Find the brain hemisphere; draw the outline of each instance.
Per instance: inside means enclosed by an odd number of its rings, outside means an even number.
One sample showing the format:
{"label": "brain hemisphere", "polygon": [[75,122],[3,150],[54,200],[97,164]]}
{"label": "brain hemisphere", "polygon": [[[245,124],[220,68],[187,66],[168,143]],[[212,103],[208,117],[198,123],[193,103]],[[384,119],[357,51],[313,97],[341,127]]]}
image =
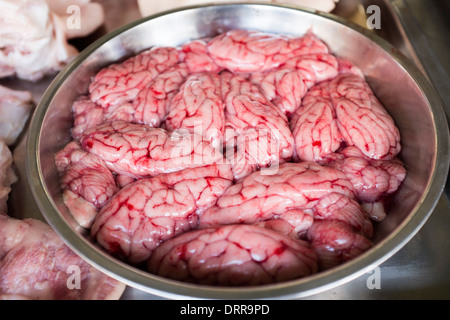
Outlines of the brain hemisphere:
{"label": "brain hemisphere", "polygon": [[296,146],[296,155],[300,160],[313,161],[319,161],[339,148],[342,141],[350,146],[356,146],[366,156],[373,159],[382,159],[389,160],[394,158],[400,151],[400,134],[393,120],[386,110],[377,99],[364,79],[357,75],[349,73],[343,73],[330,80],[322,82],[313,87],[306,95],[301,106],[295,112],[290,122]]}
{"label": "brain hemisphere", "polygon": [[167,69],[153,79],[147,87],[140,91],[133,103],[133,108],[135,109],[134,118],[134,122],[146,124],[153,127],[159,127],[166,118],[170,110],[169,107],[172,99],[177,93],[188,74],[188,66],[184,63],[179,63]]}
{"label": "brain hemisphere", "polygon": [[210,142],[212,146],[216,148],[221,147],[225,128],[225,117],[221,93],[220,80],[220,76],[216,73],[208,73],[195,73],[189,76],[171,102],[170,109],[165,125],[169,130],[173,130],[182,128],[203,137],[204,140]]}
{"label": "brain hemisphere", "polygon": [[316,222],[308,229],[307,236],[308,241],[310,241],[312,247],[318,255],[319,259],[319,269],[324,270],[348,261],[362,253],[372,246],[372,242],[359,233],[355,232],[350,225],[341,221],[329,221],[325,220]]}
{"label": "brain hemisphere", "polygon": [[223,69],[215,64],[215,63],[207,51],[208,39],[200,39],[198,40],[194,40],[187,43],[182,46],[181,49],[184,54],[184,61],[192,73],[203,72],[219,72]]}
{"label": "brain hemisphere", "polygon": [[397,158],[390,160],[375,160],[368,157],[361,152],[361,150],[354,146],[350,146],[337,153],[324,158],[323,164],[335,168],[344,172],[352,183],[357,193],[357,198],[362,202],[376,202],[397,191],[400,185],[406,177],[406,170],[401,160]]}
{"label": "brain hemisphere", "polygon": [[232,72],[249,72],[264,71],[278,67],[288,59],[294,56],[316,53],[327,53],[328,49],[326,45],[310,32],[302,37],[290,37],[254,31],[242,30],[231,30],[214,38],[208,43],[207,48],[209,54],[217,65],[226,69]]}
{"label": "brain hemisphere", "polygon": [[345,175],[340,171],[324,167],[312,162],[303,162],[301,163],[287,163],[280,165],[277,173],[273,175],[265,175],[260,171],[251,174],[227,189],[216,205],[205,211],[200,219],[200,227],[215,225],[238,223],[252,223],[272,219],[292,209],[313,209],[321,198],[331,193],[338,193],[354,199],[353,187]]}
{"label": "brain hemisphere", "polygon": [[156,249],[147,264],[150,272],[174,279],[212,285],[257,285],[284,281],[309,275],[317,271],[317,258],[315,252],[310,249],[307,242],[290,238],[279,233],[256,226],[244,225],[233,225],[228,226],[192,231],[166,242]]}
{"label": "brain hemisphere", "polygon": [[393,159],[400,151],[400,135],[397,127],[391,117],[375,96],[366,81],[361,77],[351,74],[342,74],[330,81],[330,93],[338,120],[339,129],[345,141],[350,145],[356,145],[367,157],[375,159]]}
{"label": "brain hemisphere", "polygon": [[152,128],[145,125],[130,124],[122,121],[98,125],[87,131],[81,141],[84,149],[102,158],[110,169],[116,173],[139,178],[157,175],[157,174],[177,171],[187,168],[198,167],[218,161],[223,158],[222,154],[215,149],[208,143],[192,134],[178,134],[158,128]]}
{"label": "brain hemisphere", "polygon": [[276,165],[290,159],[293,153],[293,137],[288,124],[286,116],[264,97],[257,86],[242,77],[227,72],[221,74],[222,81],[221,85],[225,106],[225,115],[226,119],[225,128],[225,143],[228,150],[233,150],[237,147],[237,159],[235,159],[235,175],[237,180],[258,168]]}
{"label": "brain hemisphere", "polygon": [[134,264],[140,263],[146,260],[160,243],[196,227],[199,214],[215,203],[217,199],[231,183],[231,167],[227,165],[215,165],[205,166],[207,167],[188,169],[174,173],[160,175],[154,178],[142,179],[128,185],[118,192],[99,213],[91,229],[92,236],[107,250],[111,253]]}
{"label": "brain hemisphere", "polygon": [[168,47],[157,47],[145,51],[124,61],[125,62],[109,65],[96,74],[89,87],[89,91],[92,101],[104,107],[107,107],[113,104],[118,104],[134,100],[138,93],[143,89],[160,73],[169,67],[178,63],[180,59],[179,53],[176,48]]}
{"label": "brain hemisphere", "polygon": [[[244,285],[271,283],[304,276],[351,259],[369,248],[373,229],[369,216],[382,220],[378,201],[396,190],[405,177],[405,170],[396,156],[400,150],[400,135],[392,119],[374,95],[359,69],[330,53],[325,43],[309,32],[299,37],[244,30],[230,30],[211,39],[194,40],[175,48],[154,48],[101,70],[89,86],[89,96],[83,96],[73,104],[74,124],[72,135],[81,145],[79,152],[102,162],[108,186],[96,185],[92,179],[90,163],[72,161],[72,171],[61,181],[65,189],[74,186],[81,193],[77,197],[90,199],[95,219],[90,233],[107,251],[133,264],[147,265],[151,272],[174,279],[205,284]],[[115,180],[118,186],[108,189]],[[82,181],[80,189],[74,181]]]}
{"label": "brain hemisphere", "polygon": [[340,147],[342,140],[338,127],[337,119],[335,110],[331,101],[328,84],[326,81],[315,86],[308,91],[303,99],[301,106],[294,113],[290,121],[290,124],[295,142],[295,158],[299,160],[310,161],[320,161],[324,157],[336,151]]}
{"label": "brain hemisphere", "polygon": [[84,227],[90,227],[98,211],[118,190],[113,174],[107,167],[103,160],[95,155],[82,150],[79,144],[75,142],[70,142],[60,151],[55,156],[55,160],[58,171],[61,177],[61,184],[63,191],[63,200],[77,222]]}

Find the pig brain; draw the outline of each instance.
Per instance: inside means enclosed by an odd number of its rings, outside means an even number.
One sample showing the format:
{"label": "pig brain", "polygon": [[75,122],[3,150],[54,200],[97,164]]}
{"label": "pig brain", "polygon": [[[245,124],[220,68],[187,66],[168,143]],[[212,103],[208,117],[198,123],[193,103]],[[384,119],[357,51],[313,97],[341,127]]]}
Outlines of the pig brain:
{"label": "pig brain", "polygon": [[147,263],[149,271],[156,274],[174,279],[211,285],[256,285],[280,282],[306,276],[317,272],[318,266],[316,254],[306,241],[296,240],[277,232],[255,226],[240,224],[192,231],[167,241],[157,248]]}
{"label": "pig brain", "polygon": [[400,133],[393,120],[372,91],[361,70],[331,52],[327,45],[310,31],[299,37],[267,33],[255,30],[230,30],[210,38],[195,39],[176,47],[154,47],[103,68],[93,78],[86,92],[73,102],[74,127],[71,132],[73,140],[55,156],[65,200],[74,216],[103,248],[113,255],[156,274],[178,280],[211,285],[254,285],[272,283],[303,277],[350,260],[370,248],[374,230],[371,219],[381,221],[386,215],[384,199],[393,195],[406,177],[406,171],[400,159]]}

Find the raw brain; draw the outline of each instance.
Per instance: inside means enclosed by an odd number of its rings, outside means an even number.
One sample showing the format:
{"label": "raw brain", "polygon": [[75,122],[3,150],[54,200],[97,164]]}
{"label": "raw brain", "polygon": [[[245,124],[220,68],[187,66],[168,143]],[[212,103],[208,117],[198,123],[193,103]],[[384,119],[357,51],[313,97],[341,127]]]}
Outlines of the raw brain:
{"label": "raw brain", "polygon": [[264,72],[260,72],[254,73],[251,77],[251,81],[259,85],[264,95],[270,99],[273,103],[279,107],[281,111],[287,115],[291,115],[301,104],[303,97],[312,86],[319,82],[333,78],[338,74],[338,60],[333,55],[326,53],[318,53],[306,55],[296,56],[286,61],[280,68]]}
{"label": "raw brain", "polygon": [[208,142],[203,140],[195,134],[179,134],[158,128],[152,128],[144,125],[132,124],[122,121],[98,125],[87,131],[81,140],[82,148],[100,157],[113,172],[130,176],[136,178],[142,178],[170,172],[178,171],[186,168],[199,167],[219,161],[222,157],[221,153],[212,147]]}
{"label": "raw brain", "polygon": [[232,178],[230,166],[225,164],[213,164],[205,167],[188,169],[173,173],[159,175],[153,178],[139,180],[126,186],[115,195],[100,211],[91,229],[91,234],[104,247],[110,252],[135,264],[143,263],[161,242],[174,237],[197,226],[198,215],[215,203],[217,199],[231,183]]}
{"label": "raw brain", "polygon": [[317,256],[306,241],[296,240],[279,233],[256,226],[246,225],[231,225],[188,232],[166,242],[156,249],[148,262],[149,271],[159,275],[179,280],[211,285],[258,285],[285,281],[313,274],[318,270]]}
{"label": "raw brain", "polygon": [[302,37],[290,37],[265,33],[256,31],[238,30],[231,30],[216,37],[208,43],[207,50],[217,65],[227,69],[232,72],[253,72],[270,70],[278,67],[284,63],[290,58],[303,55],[317,53],[327,53],[328,49],[325,43],[324,43],[313,34],[309,33]]}
{"label": "raw brain", "polygon": [[374,159],[393,159],[400,151],[400,134],[393,120],[375,96],[363,78],[350,73],[342,73],[333,79],[320,83],[311,89],[305,96],[301,106],[296,111],[291,120],[291,125],[296,143],[296,155],[300,160],[309,161],[320,161],[323,157],[333,153],[340,147],[342,141],[348,145],[358,147],[365,156]]}
{"label": "raw brain", "polygon": [[195,133],[203,137],[204,141],[208,141],[216,148],[222,146],[225,128],[225,119],[223,103],[221,94],[220,77],[217,73],[211,73],[206,72],[202,73],[198,73],[188,76],[178,92],[171,101],[170,112],[168,113],[165,125],[169,130],[174,130],[182,128],[186,129],[190,132]]}
{"label": "raw brain", "polygon": [[[373,229],[371,219],[380,220],[384,217],[383,201],[394,194],[407,174],[398,156],[400,149],[400,135],[392,119],[372,92],[361,71],[349,62],[333,55],[325,43],[311,32],[295,37],[244,30],[231,30],[215,37],[194,40],[177,47],[153,47],[124,61],[105,67],[93,79],[88,92],[73,103],[74,123],[72,135],[79,149],[81,163],[70,163],[61,184],[65,190],[71,190],[73,177],[83,185],[90,186],[91,196],[75,193],[95,207],[91,231],[92,237],[111,254],[163,276],[185,281],[226,285],[243,285],[276,282],[305,276],[349,260],[370,248]],[[104,163],[97,172],[105,178],[90,180],[92,163]]]}
{"label": "raw brain", "polygon": [[118,190],[113,174],[107,167],[104,161],[97,156],[82,150],[80,145],[75,142],[71,142],[62,150],[55,155],[55,160],[58,171],[61,177],[61,186],[63,190],[63,201],[72,213],[76,221],[83,227],[90,227],[98,211]]}
{"label": "raw brain", "polygon": [[[222,95],[224,99],[225,119],[225,132],[224,141],[227,151],[232,151],[232,158],[227,154],[233,165],[234,176],[236,180],[244,177],[258,168],[271,167],[288,160],[292,157],[294,140],[286,116],[261,93],[257,86],[241,76],[226,72],[221,74]],[[233,152],[236,147],[236,153]]]}
{"label": "raw brain", "polygon": [[[346,241],[341,243],[342,233],[337,232],[328,234],[329,251],[333,251],[334,243],[339,243],[339,250],[352,257],[354,252],[362,252],[371,246],[369,240],[373,232],[373,227],[367,215],[356,201],[352,184],[342,171],[324,167],[312,162],[303,162],[301,163],[287,163],[280,166],[277,174],[267,176],[257,172],[253,173],[226,190],[224,194],[218,200],[216,205],[206,210],[200,218],[199,227],[206,228],[219,225],[242,224],[254,224],[270,221],[264,225],[271,229],[281,231],[287,228],[279,229],[278,225],[272,225],[271,220],[282,220],[288,226],[285,233],[292,234],[297,238],[304,237],[306,231],[309,237],[317,242],[316,238],[323,239],[315,231],[311,231],[312,226],[319,221],[333,221],[340,222],[347,226],[345,236],[364,239],[363,243]],[[322,256],[323,252],[319,250],[318,254],[321,265],[329,265],[329,263],[322,263],[324,259],[328,260],[328,255]],[[305,215],[310,217],[305,219]]]}
{"label": "raw brain", "polygon": [[94,78],[89,87],[89,91],[92,101],[99,104],[105,108],[115,104],[118,104],[134,100],[140,91],[144,89],[154,79],[162,72],[168,68],[175,65],[179,62],[179,53],[175,48],[158,48],[150,49],[130,58],[119,64],[113,64],[101,70]]}

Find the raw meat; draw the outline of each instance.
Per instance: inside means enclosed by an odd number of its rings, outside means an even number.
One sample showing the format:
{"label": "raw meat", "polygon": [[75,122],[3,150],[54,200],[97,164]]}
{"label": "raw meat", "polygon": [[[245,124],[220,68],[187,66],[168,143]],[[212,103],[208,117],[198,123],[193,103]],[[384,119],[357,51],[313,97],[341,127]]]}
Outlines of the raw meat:
{"label": "raw meat", "polygon": [[[323,50],[325,52],[314,52],[310,54],[302,55],[295,56],[287,60],[283,66],[287,68],[295,69],[301,72],[308,89],[314,84],[327,80],[331,79],[337,76],[339,68],[339,61],[334,55],[327,53]],[[320,51],[319,49],[314,51]]]}
{"label": "raw meat", "polygon": [[16,182],[18,178],[12,167],[13,163],[13,158],[10,150],[6,144],[0,139],[0,212],[8,213],[7,202],[11,190],[11,186]]}
{"label": "raw meat", "polygon": [[133,101],[139,93],[142,90],[151,83],[151,81],[168,68],[177,64],[180,59],[179,53],[176,48],[168,47],[155,47],[129,58],[123,62],[110,65],[106,67],[96,74],[89,87],[90,97],[92,101],[104,107],[108,107],[115,104],[120,104]]}
{"label": "raw meat", "polygon": [[191,73],[208,72],[219,72],[223,69],[215,64],[212,58],[208,55],[207,48],[208,40],[204,39],[202,40],[194,40],[187,43],[182,46],[181,49],[185,56],[183,60],[188,67]]}
{"label": "raw meat", "polygon": [[357,67],[349,61],[340,57],[337,57],[339,68],[338,67],[339,74],[352,74],[358,76],[362,79],[366,78],[365,77],[363,72]]}
{"label": "raw meat", "polygon": [[234,165],[235,179],[237,180],[260,168],[277,168],[279,164],[289,160],[293,154],[293,137],[286,117],[279,109],[266,99],[257,86],[240,76],[226,72],[221,74],[222,84],[222,94],[225,105],[225,136],[226,154],[228,158]]}
{"label": "raw meat", "polygon": [[60,175],[61,186],[63,190],[63,200],[75,219],[82,227],[89,228],[98,212],[119,189],[116,184],[113,174],[99,157],[82,150],[79,144],[75,142],[70,142],[60,151],[55,156],[55,161],[57,169]]}
{"label": "raw meat", "polygon": [[266,228],[271,229],[284,234],[291,237],[298,238],[302,239],[307,231],[314,221],[314,214],[313,210],[307,209],[303,210],[297,209],[293,209],[281,214],[276,218],[259,222],[253,224],[259,226]]}
{"label": "raw meat", "polygon": [[79,140],[88,129],[92,128],[106,120],[105,119],[105,111],[106,109],[98,105],[90,100],[89,97],[81,96],[72,104],[72,113],[74,118],[74,122],[73,126],[71,130],[71,135],[75,140]]}
{"label": "raw meat", "polygon": [[352,183],[357,193],[357,198],[362,202],[376,202],[394,193],[406,177],[406,171],[402,162],[397,158],[390,160],[374,160],[363,154],[359,148],[353,146],[345,148],[337,154],[333,154],[326,158],[322,163],[333,168],[343,171]]}
{"label": "raw meat", "polygon": [[326,270],[352,259],[369,249],[372,245],[371,241],[364,236],[355,231],[350,225],[342,221],[330,220],[326,220],[322,221],[317,221],[308,229],[307,236],[308,241],[310,241],[312,247],[319,257],[319,264],[320,270]]}
{"label": "raw meat", "polygon": [[261,32],[257,31],[241,30],[237,29],[228,31],[217,36],[210,41],[207,46],[208,52],[217,65],[232,72],[251,72],[264,71],[279,67],[290,58],[296,56],[315,53],[328,53],[328,47],[314,35],[312,33],[308,33],[302,37],[289,37],[281,35]]}
{"label": "raw meat", "polygon": [[[26,0],[0,0],[0,19],[2,27],[0,31],[0,77],[15,76],[21,79],[36,81],[47,75],[55,73],[63,68],[79,52],[67,42],[69,38],[84,36],[95,30],[104,20],[103,9],[101,5],[84,0],[73,1],[39,0],[30,1]],[[75,5],[80,9],[79,16],[80,21],[74,23],[73,13],[68,16],[68,10],[71,5]]]}
{"label": "raw meat", "polygon": [[316,220],[339,221],[346,223],[356,231],[369,238],[371,238],[373,234],[373,226],[367,215],[360,205],[357,201],[342,194],[336,193],[330,193],[319,200],[319,201],[315,207],[315,213],[314,217]]}
{"label": "raw meat", "polygon": [[390,160],[377,160],[371,159],[363,154],[357,147],[352,146],[344,149],[338,153],[331,154],[323,159],[320,163],[327,166],[343,171],[352,183],[356,192],[359,201],[363,209],[371,219],[380,222],[386,217],[386,211],[385,204],[386,200],[397,191],[406,176],[406,170],[401,160],[397,158]]}
{"label": "raw meat", "polygon": [[265,97],[280,109],[280,111],[289,116],[300,106],[302,100],[308,89],[306,82],[301,72],[297,70],[289,68],[281,68],[265,72],[255,73],[251,76],[250,81],[259,86]]}
{"label": "raw meat", "polygon": [[126,186],[113,197],[103,208],[99,213],[91,229],[91,233],[96,241],[112,254],[135,264],[141,263],[148,259],[152,252],[160,243],[196,227],[199,215],[207,208],[215,204],[216,200],[232,182],[231,166],[224,164],[213,164],[208,166],[185,170],[178,172],[166,174],[162,174],[152,178],[139,180]]}
{"label": "raw meat", "polygon": [[[91,186],[91,195],[71,192],[90,202],[92,224],[86,224],[93,239],[110,254],[140,268],[147,266],[150,272],[173,279],[211,285],[252,285],[270,283],[297,278],[330,268],[355,257],[370,248],[374,229],[371,219],[381,221],[385,215],[384,201],[398,189],[405,177],[405,168],[397,156],[401,149],[399,131],[391,117],[374,95],[361,70],[348,61],[332,54],[325,43],[310,32],[298,37],[247,30],[230,30],[211,39],[207,38],[190,41],[178,47],[154,47],[124,61],[105,67],[93,79],[86,94],[73,103],[74,124],[72,135],[75,140],[62,152],[62,188],[66,190],[78,186],[73,182],[81,178],[81,186]],[[93,171],[106,176],[92,184]],[[74,160],[71,153],[83,155]],[[101,162],[101,170],[92,169]],[[84,214],[81,206],[74,209]]]}
{"label": "raw meat", "polygon": [[311,88],[303,98],[301,106],[294,113],[290,121],[291,128],[295,142],[295,149],[294,157],[297,161],[301,160],[306,161],[320,161],[326,156],[334,152],[340,148],[343,139],[340,133],[338,126],[336,113],[330,97],[329,86],[329,82],[323,82]]}
{"label": "raw meat", "polygon": [[253,73],[251,77],[252,82],[259,85],[264,95],[272,102],[279,107],[282,112],[289,117],[301,104],[302,99],[309,89],[314,85],[319,82],[334,78],[338,73],[338,61],[332,54],[323,54],[315,54],[296,56],[288,60],[279,68],[265,72]]}
{"label": "raw meat", "polygon": [[363,154],[372,159],[392,159],[401,151],[400,134],[392,118],[377,99],[364,79],[352,73],[343,73],[330,80],[318,84],[308,92],[302,102],[302,106],[297,109],[290,122],[295,142],[295,154],[298,160],[311,161],[320,161],[326,156],[337,150],[343,141],[349,146],[357,146]]}
{"label": "raw meat", "polygon": [[387,214],[385,206],[384,201],[376,201],[378,202],[373,202],[361,203],[361,207],[372,220],[379,222],[383,221],[386,218]]}
{"label": "raw meat", "polygon": [[20,134],[22,133],[26,123],[34,107],[33,98],[31,92],[25,91],[14,90],[0,85],[0,139],[10,146],[16,142]]}
{"label": "raw meat", "polygon": [[[169,67],[159,74],[144,88],[139,92],[132,102],[121,102],[103,106],[92,101],[89,97],[85,96],[79,97],[73,104],[72,109],[74,117],[74,126],[72,130],[72,135],[75,139],[79,139],[85,131],[99,124],[120,121],[126,121],[131,123],[144,124],[153,127],[159,127],[168,114],[170,101],[178,90],[187,75],[188,70],[184,63],[179,63]],[[119,97],[120,100],[125,97]]]}
{"label": "raw meat", "polygon": [[183,169],[207,165],[223,159],[223,155],[195,134],[179,134],[158,128],[152,128],[145,125],[133,124],[122,121],[102,124],[87,131],[81,140],[81,144],[84,149],[98,156],[104,160],[109,169],[118,174],[124,174],[136,178],[148,177],[163,173],[178,171]]}
{"label": "raw meat", "polygon": [[38,220],[31,219],[17,220],[0,214],[0,298],[18,298],[40,300],[92,300],[119,299],[125,289],[125,285],[109,277],[95,269],[69,249],[55,232],[46,224]]}
{"label": "raw meat", "polygon": [[239,181],[225,191],[214,206],[205,211],[200,218],[199,226],[203,228],[217,225],[240,223],[251,224],[267,220],[277,219],[291,209],[314,210],[322,198],[332,193],[336,193],[354,200],[353,186],[342,171],[320,166],[313,162],[303,162],[301,163],[287,163],[280,165],[277,173],[273,175],[265,175],[260,171],[255,172]]}
{"label": "raw meat", "polygon": [[255,226],[245,225],[232,225],[188,232],[165,242],[154,251],[147,264],[150,272],[166,277],[178,280],[210,285],[239,286],[250,285],[257,285],[280,282],[307,276],[318,271],[316,253],[310,249],[307,242],[293,239],[274,231]]}
{"label": "raw meat", "polygon": [[339,130],[345,142],[349,145],[353,145],[357,147],[367,156],[373,159],[393,159],[400,151],[400,134],[392,118],[375,96],[366,81],[360,77],[353,74],[340,74],[330,82],[330,93],[338,120],[338,124]]}
{"label": "raw meat", "polygon": [[223,138],[225,129],[225,117],[223,103],[221,93],[221,80],[219,75],[215,73],[194,73],[187,77],[180,90],[173,98],[170,105],[170,111],[165,122],[165,126],[168,130],[185,129],[192,133],[202,136],[205,141],[210,142],[214,148],[222,149]]}
{"label": "raw meat", "polygon": [[166,118],[170,110],[170,103],[184,81],[188,74],[188,69],[185,63],[179,63],[167,69],[156,77],[148,86],[139,93],[133,103],[135,110],[134,118],[131,122],[146,124],[153,127],[159,127]]}
{"label": "raw meat", "polygon": [[68,44],[64,34],[63,21],[59,20],[59,17],[51,12],[45,0],[35,1],[18,0],[10,1],[4,0],[0,2],[0,18],[2,25],[0,32],[0,77],[11,76],[16,76],[22,79],[31,80],[37,80],[50,73],[53,73],[59,70],[68,62],[70,58],[77,54],[76,49]]}

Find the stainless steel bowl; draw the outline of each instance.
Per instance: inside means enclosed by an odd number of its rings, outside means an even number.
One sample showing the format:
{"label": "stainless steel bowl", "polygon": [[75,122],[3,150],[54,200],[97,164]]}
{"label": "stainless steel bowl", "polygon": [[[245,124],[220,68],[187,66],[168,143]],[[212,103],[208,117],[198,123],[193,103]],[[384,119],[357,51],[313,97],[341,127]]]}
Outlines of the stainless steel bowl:
{"label": "stainless steel bowl", "polygon": [[[257,3],[251,4],[228,4],[191,7],[156,15],[136,21],[105,36],[87,48],[59,74],[49,87],[36,110],[30,126],[27,149],[27,166],[30,185],[36,201],[49,223],[73,250],[89,262],[107,274],[131,286],[149,293],[168,298],[254,299],[265,298],[300,298],[328,289],[358,277],[389,258],[411,239],[422,226],[432,212],[443,190],[449,167],[449,138],[448,127],[440,99],[429,83],[414,65],[398,53],[396,49],[369,31],[330,15],[292,7]],[[242,288],[236,288],[196,285],[165,279],[137,269],[110,256],[91,241],[87,232],[75,223],[61,199],[61,190],[53,157],[70,139],[70,129],[72,125],[71,104],[78,95],[86,93],[91,77],[102,67],[154,45],[176,46],[189,40],[215,35],[233,28],[257,29],[262,31],[286,34],[301,35],[310,29],[327,43],[335,54],[349,60],[362,69],[375,92],[394,118],[401,132],[403,148],[401,154],[408,172],[406,179],[394,200],[388,216],[376,229],[373,248],[351,261],[329,270],[306,278],[277,284]]]}

